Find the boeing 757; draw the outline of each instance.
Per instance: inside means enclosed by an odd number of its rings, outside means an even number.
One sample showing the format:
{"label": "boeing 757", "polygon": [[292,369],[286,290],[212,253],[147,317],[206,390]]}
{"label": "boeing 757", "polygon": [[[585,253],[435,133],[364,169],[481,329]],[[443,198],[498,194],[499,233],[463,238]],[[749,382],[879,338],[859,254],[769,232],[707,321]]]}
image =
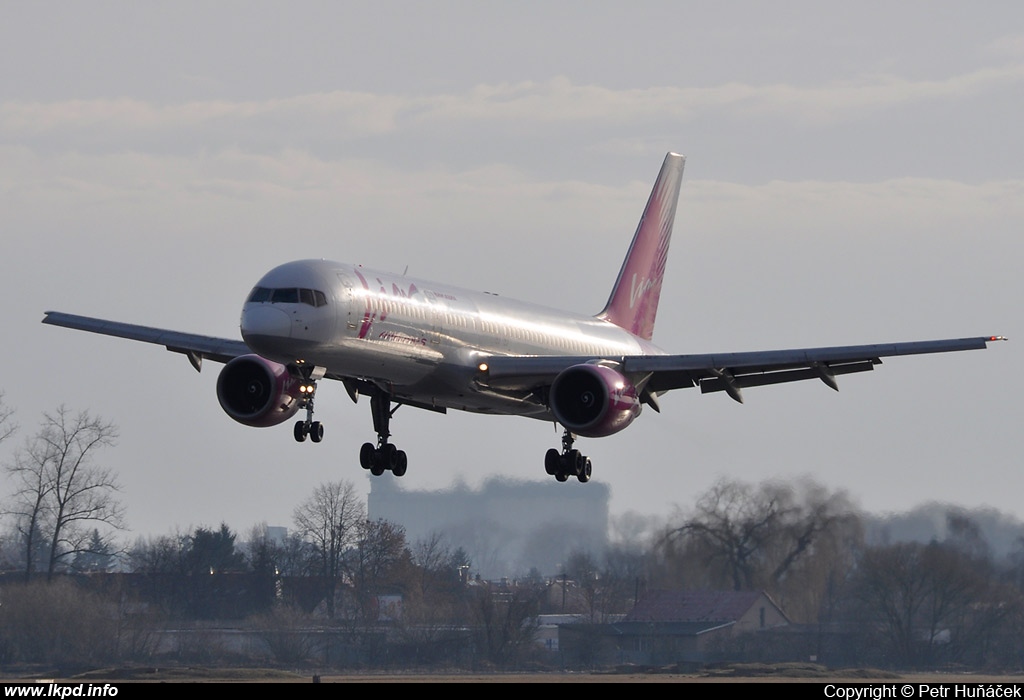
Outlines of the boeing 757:
{"label": "boeing 757", "polygon": [[324,426],[314,418],[314,399],[321,379],[339,380],[353,401],[368,395],[377,441],[361,445],[359,464],[373,474],[406,474],[408,456],[391,442],[390,422],[397,408],[404,405],[444,413],[450,409],[489,414],[524,416],[554,423],[562,427],[561,449],[548,449],[544,461],[545,472],[563,482],[572,477],[586,483],[592,476],[591,460],[574,447],[577,437],[604,437],[623,431],[640,415],[643,405],[659,412],[658,396],[677,388],[699,388],[702,393],[722,392],[740,403],[746,388],[815,378],[836,391],[840,375],[873,370],[883,357],[980,349],[1001,336],[718,354],[670,354],[653,345],[652,340],[685,159],[671,152],[666,157],[605,307],[595,316],[571,313],[442,284],[326,260],[304,260],[286,263],[267,272],[249,293],[240,315],[241,340],[204,336],[48,311],[44,323],[161,345],[186,356],[197,371],[204,359],[224,363],[215,387],[222,409],[235,421],[257,428],[280,424],[305,411],[292,430],[296,441],[322,441]]}

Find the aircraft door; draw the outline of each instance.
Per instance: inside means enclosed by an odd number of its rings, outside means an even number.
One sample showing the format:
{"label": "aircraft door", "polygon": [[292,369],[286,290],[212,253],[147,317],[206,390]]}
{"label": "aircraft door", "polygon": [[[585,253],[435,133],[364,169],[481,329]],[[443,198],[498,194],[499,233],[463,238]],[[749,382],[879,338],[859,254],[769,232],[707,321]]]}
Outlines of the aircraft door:
{"label": "aircraft door", "polygon": [[337,319],[339,335],[347,337],[352,336],[358,336],[360,325],[364,320],[366,311],[363,307],[357,308],[355,289],[356,282],[351,275],[338,270],[337,275],[338,288],[337,301]]}

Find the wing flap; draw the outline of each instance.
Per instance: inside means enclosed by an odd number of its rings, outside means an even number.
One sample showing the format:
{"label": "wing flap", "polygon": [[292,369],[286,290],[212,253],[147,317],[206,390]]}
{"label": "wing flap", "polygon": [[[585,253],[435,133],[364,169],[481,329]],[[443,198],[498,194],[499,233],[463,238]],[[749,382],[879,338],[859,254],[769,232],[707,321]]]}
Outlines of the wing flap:
{"label": "wing flap", "polygon": [[[813,379],[820,379],[834,388],[833,384],[829,384],[827,377],[874,370],[875,360],[842,364],[826,365],[828,374],[823,375],[821,368],[790,369],[744,374],[734,374],[732,380],[734,386],[739,389],[750,387],[761,386]],[[729,390],[726,379],[718,377],[707,379],[700,379],[699,384],[702,394]]]}

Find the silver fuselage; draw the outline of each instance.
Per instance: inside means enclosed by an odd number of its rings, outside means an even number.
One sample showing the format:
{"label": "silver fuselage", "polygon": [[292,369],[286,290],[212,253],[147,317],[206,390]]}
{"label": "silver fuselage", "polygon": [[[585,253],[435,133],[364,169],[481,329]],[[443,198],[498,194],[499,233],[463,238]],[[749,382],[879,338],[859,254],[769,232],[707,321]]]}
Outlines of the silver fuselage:
{"label": "silver fuselage", "polygon": [[[322,260],[302,260],[275,267],[259,281],[241,313],[241,333],[247,345],[258,355],[283,364],[313,365],[341,375],[368,380],[395,398],[441,407],[478,412],[514,414],[544,418],[548,411],[542,402],[512,392],[498,391],[474,382],[480,363],[495,355],[616,357],[665,353],[614,324],[595,317],[561,311],[524,302],[346,264]],[[256,290],[313,290],[324,293],[327,302],[319,305],[281,296],[286,301],[252,301]]]}

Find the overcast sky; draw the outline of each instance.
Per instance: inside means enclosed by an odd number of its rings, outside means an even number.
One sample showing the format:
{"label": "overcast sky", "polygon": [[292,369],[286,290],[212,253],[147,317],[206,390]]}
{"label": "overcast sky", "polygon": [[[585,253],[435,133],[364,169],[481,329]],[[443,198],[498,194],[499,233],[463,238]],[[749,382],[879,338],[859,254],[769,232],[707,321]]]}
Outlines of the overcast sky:
{"label": "overcast sky", "polygon": [[[327,435],[320,445],[294,443],[290,423],[268,429],[245,428],[223,414],[215,397],[216,363],[197,375],[183,357],[149,345],[43,326],[42,311],[55,310],[236,338],[241,304],[256,280],[278,263],[309,256],[354,262],[592,314],[603,306],[664,155],[670,149],[688,156],[654,342],[672,352],[736,351],[1003,334],[1012,338],[985,351],[888,360],[873,373],[842,377],[838,395],[817,381],[747,390],[742,407],[721,394],[677,391],[619,435],[576,444],[594,460],[594,478],[611,485],[613,514],[669,515],[724,476],[753,482],[810,475],[875,512],[903,510],[930,500],[996,508],[1024,518],[1019,337],[1024,286],[1024,5],[1013,2],[726,2],[328,2],[22,3],[0,3],[0,290],[5,312],[0,386],[23,428],[0,452],[6,463],[49,409],[87,409],[118,424],[121,438],[101,459],[120,473],[131,536],[226,522],[239,532],[258,522],[290,526],[292,509],[322,481],[348,478],[367,491],[370,477],[358,465],[358,445],[374,438],[367,400],[353,406],[340,384],[322,383],[316,404]],[[499,475],[544,480],[543,455],[560,437],[546,422],[401,409],[392,422],[393,441],[410,455],[406,489],[436,489]]]}

